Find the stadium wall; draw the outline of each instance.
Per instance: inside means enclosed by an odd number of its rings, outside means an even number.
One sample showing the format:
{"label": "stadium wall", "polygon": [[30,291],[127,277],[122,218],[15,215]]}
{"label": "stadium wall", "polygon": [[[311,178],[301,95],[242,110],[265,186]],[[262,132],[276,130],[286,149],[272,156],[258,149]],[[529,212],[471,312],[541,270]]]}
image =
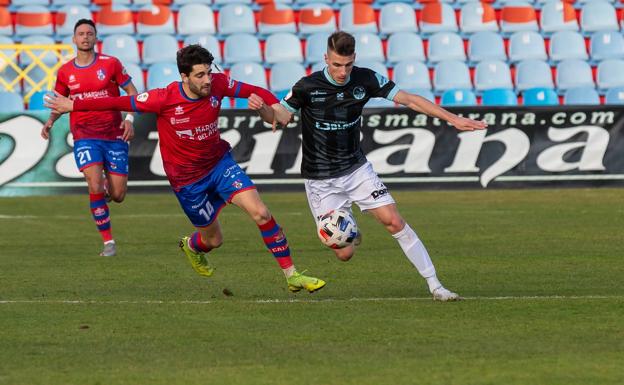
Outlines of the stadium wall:
{"label": "stadium wall", "polygon": [[[456,108],[452,110],[475,119],[485,119],[490,127],[485,131],[460,133],[439,120],[405,109],[369,109],[364,113],[362,128],[362,148],[384,181],[393,187],[420,188],[499,188],[561,186],[624,186],[624,108],[615,106],[569,107],[558,106],[537,108]],[[86,185],[74,162],[67,115],[58,120],[47,142],[40,137],[40,130],[48,116],[47,112],[0,114],[0,196],[43,195],[84,191]],[[231,143],[235,157],[263,189],[302,189],[302,182],[299,172],[301,157],[300,128],[298,122],[291,123],[288,129],[274,133],[253,112],[246,110],[223,110],[219,122],[223,137]],[[158,137],[153,114],[143,114],[135,121],[136,135],[130,147],[130,189],[134,191],[168,191],[158,147]]]}

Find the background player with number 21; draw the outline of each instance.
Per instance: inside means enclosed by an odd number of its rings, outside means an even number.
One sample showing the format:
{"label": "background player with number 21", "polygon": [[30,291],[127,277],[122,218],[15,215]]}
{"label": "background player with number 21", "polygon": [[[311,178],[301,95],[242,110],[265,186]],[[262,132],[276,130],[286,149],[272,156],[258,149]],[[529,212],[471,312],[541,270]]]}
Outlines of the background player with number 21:
{"label": "background player with number 21", "polygon": [[324,281],[297,272],[291,259],[289,245],[282,231],[261,199],[253,183],[231,156],[229,143],[220,138],[218,119],[222,97],[259,97],[266,105],[258,111],[265,121],[268,113],[272,116],[271,106],[279,101],[267,90],[230,79],[222,73],[212,73],[213,56],[200,45],[191,45],[178,50],[176,62],[183,81],[170,83],[166,88],[154,89],[136,96],[73,101],[57,94],[48,100],[46,106],[59,113],[74,111],[107,110],[150,112],[156,113],[160,147],[165,172],[182,208],[197,231],[181,240],[180,245],[197,273],[204,276],[212,276],[214,268],[209,265],[204,253],[221,246],[223,239],[217,216],[226,203],[233,203],[247,213],[257,225],[266,246],[273,255],[285,274],[289,289],[294,292],[304,289],[312,293],[325,285]]}

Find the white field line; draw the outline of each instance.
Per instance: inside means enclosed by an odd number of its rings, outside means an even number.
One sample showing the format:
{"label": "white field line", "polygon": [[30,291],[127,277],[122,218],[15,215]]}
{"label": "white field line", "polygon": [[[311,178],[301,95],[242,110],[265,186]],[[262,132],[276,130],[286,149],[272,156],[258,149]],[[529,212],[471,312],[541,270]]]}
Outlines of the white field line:
{"label": "white field line", "polygon": [[[225,298],[221,300],[120,300],[116,301],[94,300],[12,300],[0,300],[0,304],[88,304],[117,305],[130,304],[149,305],[154,304],[177,305],[189,304],[194,305],[198,305],[220,303],[227,302]],[[390,297],[386,298],[378,297],[372,297],[368,298],[361,298],[339,299],[334,298],[320,299],[268,299],[246,300],[239,301],[232,299],[231,301],[242,303],[261,304],[304,303],[337,303],[360,302],[399,302],[422,301],[432,301],[431,297]],[[466,301],[514,301],[537,300],[597,300],[624,299],[624,295],[614,295],[610,296],[594,295],[576,296],[546,295],[544,296],[492,296],[462,297]]]}

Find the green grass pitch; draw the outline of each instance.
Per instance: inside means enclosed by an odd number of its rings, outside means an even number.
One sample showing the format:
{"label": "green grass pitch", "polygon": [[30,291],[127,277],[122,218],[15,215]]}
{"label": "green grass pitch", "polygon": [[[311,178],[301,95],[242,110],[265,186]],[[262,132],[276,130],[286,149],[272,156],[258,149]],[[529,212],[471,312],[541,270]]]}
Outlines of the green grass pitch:
{"label": "green grass pitch", "polygon": [[179,384],[257,385],[268,384],[374,384],[491,384],[495,385],[532,384],[624,384],[624,189],[569,189],[561,190],[392,191],[401,212],[428,247],[443,283],[467,299],[458,303],[433,303],[424,283],[392,238],[369,216],[355,213],[365,240],[352,261],[343,264],[318,242],[303,193],[264,193],[264,199],[286,231],[297,267],[328,281],[326,288],[315,294],[289,294],[283,276],[262,243],[256,226],[235,207],[227,207],[220,215],[225,245],[208,256],[218,269],[211,279],[196,275],[177,246],[178,239],[192,230],[172,194],[129,195],[123,205],[111,204],[113,231],[118,244],[118,257],[97,257],[101,247],[84,195],[0,199],[0,385]]}

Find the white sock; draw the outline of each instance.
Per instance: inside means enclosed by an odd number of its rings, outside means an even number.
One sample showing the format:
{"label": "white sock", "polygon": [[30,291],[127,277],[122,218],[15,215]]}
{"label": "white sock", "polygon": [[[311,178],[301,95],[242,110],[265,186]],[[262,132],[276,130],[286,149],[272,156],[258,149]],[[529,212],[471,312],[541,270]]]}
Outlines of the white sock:
{"label": "white sock", "polygon": [[430,292],[439,287],[442,286],[437,277],[435,268],[426,249],[421,241],[416,234],[407,223],[406,223],[403,229],[397,233],[392,235],[397,240],[405,255],[416,268],[422,277],[426,279]]}
{"label": "white sock", "polygon": [[296,269],[294,265],[291,266],[285,269],[282,269],[282,270],[284,274],[287,279],[291,277],[296,271]]}
{"label": "white sock", "polygon": [[105,242],[104,241],[104,245],[111,244],[115,244],[115,241],[114,240],[110,240]]}

